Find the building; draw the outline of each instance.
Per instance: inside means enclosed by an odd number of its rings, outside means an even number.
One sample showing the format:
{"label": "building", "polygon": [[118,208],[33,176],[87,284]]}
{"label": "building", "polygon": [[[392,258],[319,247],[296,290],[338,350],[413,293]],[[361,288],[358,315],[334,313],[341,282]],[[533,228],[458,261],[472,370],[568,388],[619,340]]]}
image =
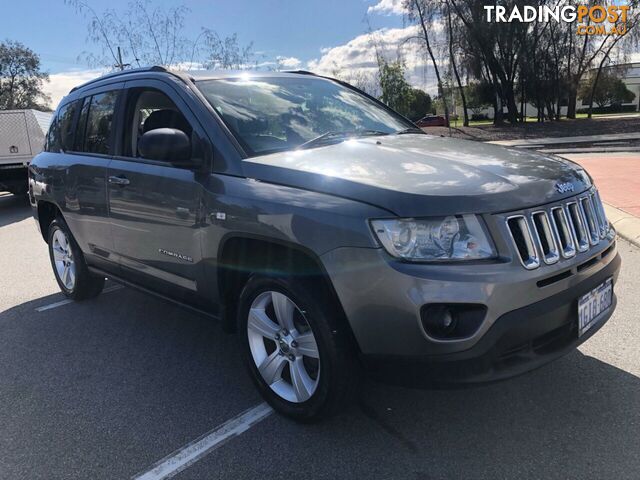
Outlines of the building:
{"label": "building", "polygon": [[[619,69],[619,74],[621,75],[621,79],[625,84],[629,90],[635,94],[635,99],[631,102],[622,104],[625,106],[634,106],[636,111],[640,111],[640,62],[633,62],[631,63],[621,64],[604,67],[603,71],[607,69]],[[579,105],[587,105],[588,101],[584,99],[579,99]],[[598,69],[592,69],[586,75],[595,75]]]}

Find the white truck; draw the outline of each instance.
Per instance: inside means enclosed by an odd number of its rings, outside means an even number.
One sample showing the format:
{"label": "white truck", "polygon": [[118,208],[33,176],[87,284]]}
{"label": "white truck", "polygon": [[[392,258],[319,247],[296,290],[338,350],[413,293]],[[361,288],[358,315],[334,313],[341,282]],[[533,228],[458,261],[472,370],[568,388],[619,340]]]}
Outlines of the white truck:
{"label": "white truck", "polygon": [[0,111],[0,191],[8,191],[16,195],[25,194],[27,190],[27,167],[33,157],[42,151],[45,141],[45,137],[52,117],[52,113],[28,109],[23,110],[8,110]]}

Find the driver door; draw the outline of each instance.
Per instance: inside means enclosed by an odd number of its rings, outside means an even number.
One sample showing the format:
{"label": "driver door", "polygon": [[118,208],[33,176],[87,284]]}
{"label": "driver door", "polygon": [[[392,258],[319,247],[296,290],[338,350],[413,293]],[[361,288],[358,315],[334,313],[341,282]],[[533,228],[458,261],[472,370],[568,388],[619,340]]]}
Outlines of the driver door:
{"label": "driver door", "polygon": [[139,137],[148,131],[159,128],[177,128],[192,137],[196,122],[189,110],[172,88],[161,81],[132,81],[125,84],[126,108],[123,114],[120,155],[113,158],[107,173],[110,220],[115,251],[124,277],[174,297],[182,297],[181,292],[196,292],[201,256],[200,238],[202,185],[197,181],[197,172],[192,169],[169,162],[149,160],[142,157],[137,148]]}

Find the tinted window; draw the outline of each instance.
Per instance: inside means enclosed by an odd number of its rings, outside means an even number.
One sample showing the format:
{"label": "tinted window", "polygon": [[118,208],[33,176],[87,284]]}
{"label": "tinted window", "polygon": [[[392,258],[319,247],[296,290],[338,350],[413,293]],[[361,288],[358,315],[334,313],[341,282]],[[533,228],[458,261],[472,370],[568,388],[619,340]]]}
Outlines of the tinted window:
{"label": "tinted window", "polygon": [[74,129],[73,131],[75,117],[80,103],[79,101],[74,101],[62,107],[59,112],[57,120],[60,140],[60,148],[63,150],[73,150],[73,139]]}
{"label": "tinted window", "polygon": [[58,118],[56,114],[52,120],[49,129],[46,140],[45,151],[50,152],[60,152],[60,139],[58,125]]}
{"label": "tinted window", "polygon": [[88,112],[84,134],[84,146],[83,151],[88,153],[109,154],[112,140],[112,127],[117,95],[115,91],[98,94],[93,96],[88,107]]}
{"label": "tinted window", "polygon": [[311,77],[248,77],[198,81],[197,85],[209,102],[244,146],[254,155],[295,148],[317,137],[327,135],[327,141],[340,140],[342,135],[390,134],[412,127],[408,122],[364,95],[330,80]]}
{"label": "tinted window", "polygon": [[85,133],[89,108],[91,101],[91,97],[88,97],[83,100],[83,102],[78,122],[76,128],[74,146],[73,150],[80,152],[84,150],[84,143]]}

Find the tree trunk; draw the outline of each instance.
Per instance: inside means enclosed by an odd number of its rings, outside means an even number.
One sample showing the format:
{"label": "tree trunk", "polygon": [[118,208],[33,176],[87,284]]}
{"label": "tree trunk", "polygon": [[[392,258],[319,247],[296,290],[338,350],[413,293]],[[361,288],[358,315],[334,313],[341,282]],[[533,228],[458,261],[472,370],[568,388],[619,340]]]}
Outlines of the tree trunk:
{"label": "tree trunk", "polygon": [[567,118],[572,119],[576,118],[577,94],[577,89],[574,85],[570,85],[568,92],[568,101],[567,114]]}
{"label": "tree trunk", "polygon": [[503,124],[504,121],[503,116],[503,109],[502,100],[499,93],[496,91],[495,95],[494,104],[494,125],[498,126]]}
{"label": "tree trunk", "polygon": [[525,113],[526,98],[525,85],[524,75],[522,75],[522,69],[521,72],[521,77],[520,88],[521,92],[520,107],[520,122],[524,124],[526,120]]}
{"label": "tree trunk", "polygon": [[511,124],[516,124],[518,120],[518,110],[517,105],[515,99],[515,93],[512,84],[508,84],[503,88],[505,95],[506,99],[508,119]]}
{"label": "tree trunk", "polygon": [[546,103],[548,115],[548,119],[551,121],[553,121],[554,117],[553,103],[551,100],[547,100]]}
{"label": "tree trunk", "polygon": [[424,16],[422,8],[418,0],[414,0],[414,5],[419,16],[420,24],[422,29],[426,47],[434,68],[437,80],[439,93],[443,103],[447,125],[449,125],[449,114],[447,102],[439,70],[430,43],[427,29],[424,20]]}
{"label": "tree trunk", "polygon": [[469,125],[469,119],[466,98],[463,86],[462,85],[457,66],[455,61],[453,47],[453,41],[452,24],[450,7],[448,3],[447,4],[448,27],[449,31],[449,47],[450,59],[459,89],[462,102],[463,110],[463,126],[468,127]]}

